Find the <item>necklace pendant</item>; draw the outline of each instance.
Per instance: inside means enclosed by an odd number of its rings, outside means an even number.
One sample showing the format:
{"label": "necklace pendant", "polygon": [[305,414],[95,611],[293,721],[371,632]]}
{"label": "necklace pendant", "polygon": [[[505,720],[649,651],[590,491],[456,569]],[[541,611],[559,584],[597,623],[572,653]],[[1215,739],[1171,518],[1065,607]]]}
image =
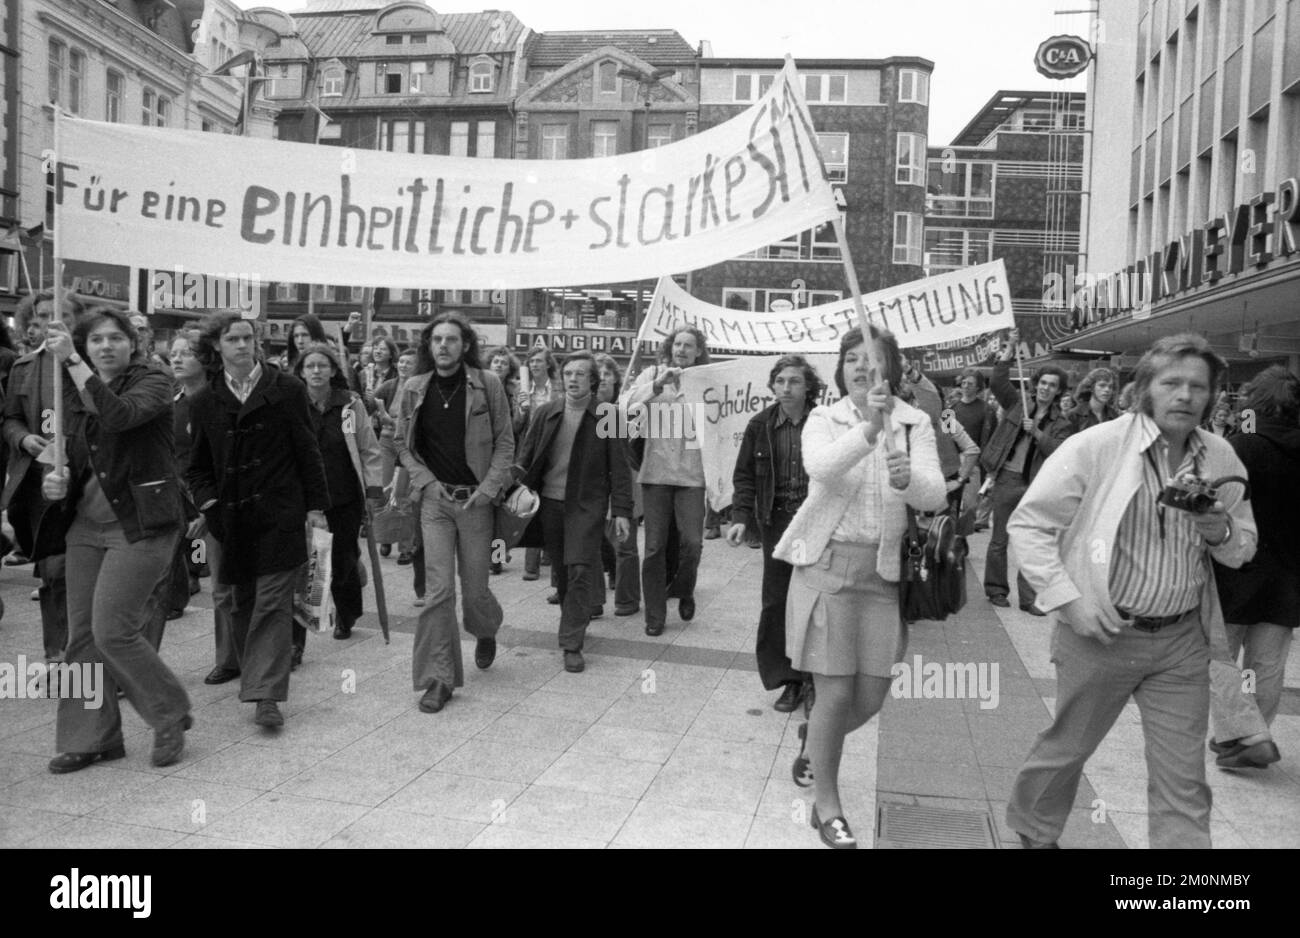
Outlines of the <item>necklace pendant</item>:
{"label": "necklace pendant", "polygon": [[449,407],[449,403],[451,402],[444,402],[444,409],[448,409]]}

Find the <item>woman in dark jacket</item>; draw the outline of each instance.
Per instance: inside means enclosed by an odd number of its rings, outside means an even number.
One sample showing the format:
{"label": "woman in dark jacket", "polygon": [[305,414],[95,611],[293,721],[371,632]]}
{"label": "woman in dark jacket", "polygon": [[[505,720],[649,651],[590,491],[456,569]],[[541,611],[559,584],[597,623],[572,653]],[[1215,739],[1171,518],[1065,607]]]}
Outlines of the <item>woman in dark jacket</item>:
{"label": "woman in dark jacket", "polygon": [[[1247,470],[1251,486],[1251,506],[1258,529],[1258,547],[1253,559],[1236,570],[1215,563],[1215,575],[1232,655],[1245,645],[1244,667],[1255,672],[1256,701],[1265,723],[1271,724],[1278,711],[1293,630],[1300,624],[1300,502],[1293,493],[1300,474],[1300,379],[1278,364],[1257,375],[1243,390],[1242,418],[1255,420],[1252,432],[1235,433],[1228,439]],[[1233,744],[1215,743],[1220,766],[1258,765],[1260,753],[1233,753]],[[1266,751],[1264,765],[1277,759],[1276,745],[1271,741],[1256,745]]]}
{"label": "woman in dark jacket", "polygon": [[1114,372],[1107,368],[1097,368],[1089,372],[1076,388],[1075,394],[1076,404],[1070,417],[1074,433],[1116,418],[1121,414],[1114,402],[1118,384]]}
{"label": "woman in dark jacket", "polygon": [[[333,536],[331,556],[331,595],[335,609],[334,639],[348,639],[355,623],[363,611],[360,569],[359,532],[365,513],[365,498],[377,503],[383,498],[380,448],[361,400],[348,389],[346,371],[334,349],[324,343],[309,346],[298,359],[294,374],[307,385],[311,419],[324,465],[330,505],[325,514]],[[305,629],[294,621],[293,662],[300,662],[305,641]]]}
{"label": "woman in dark jacket", "polygon": [[41,491],[48,501],[66,501],[64,516],[72,522],[66,537],[69,635],[66,663],[82,672],[83,697],[97,689],[96,700],[61,698],[57,721],[57,756],[48,767],[57,774],[80,770],[97,761],[124,758],[118,687],[155,732],[152,762],[157,767],[177,762],[184,748],[184,732],[191,724],[189,697],[144,634],[147,604],[143,602],[167,574],[184,516],[173,450],[171,381],[168,375],[143,363],[136,331],[119,311],[104,306],[84,314],[71,337],[62,322],[48,326],[46,347],[67,371],[65,423],[68,465],[45,476]]}

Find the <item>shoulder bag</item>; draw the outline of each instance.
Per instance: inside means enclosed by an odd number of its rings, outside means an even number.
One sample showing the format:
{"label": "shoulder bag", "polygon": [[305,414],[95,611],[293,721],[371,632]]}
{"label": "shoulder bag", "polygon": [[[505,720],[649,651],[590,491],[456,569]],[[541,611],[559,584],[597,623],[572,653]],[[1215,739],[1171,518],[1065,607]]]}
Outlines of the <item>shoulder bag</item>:
{"label": "shoulder bag", "polygon": [[[929,518],[919,518],[912,506],[906,506],[907,526],[901,549],[901,571],[899,583],[899,606],[902,619],[909,622],[920,620],[944,620],[964,607],[966,599],[966,559],[969,551],[966,538],[958,533],[960,500],[954,505],[950,499],[949,507]],[[910,456],[910,426],[907,431],[908,452]]]}

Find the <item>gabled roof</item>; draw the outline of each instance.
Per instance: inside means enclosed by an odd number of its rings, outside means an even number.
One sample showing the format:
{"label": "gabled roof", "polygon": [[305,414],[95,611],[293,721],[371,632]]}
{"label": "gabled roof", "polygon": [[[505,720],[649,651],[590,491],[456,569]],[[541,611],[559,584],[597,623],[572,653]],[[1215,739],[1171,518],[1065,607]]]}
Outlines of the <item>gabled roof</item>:
{"label": "gabled roof", "polygon": [[541,68],[554,68],[562,66],[604,46],[615,46],[636,56],[653,65],[676,64],[695,61],[696,51],[677,31],[670,29],[643,29],[639,30],[604,30],[556,31],[537,34],[529,43],[526,53],[530,66]]}
{"label": "gabled roof", "polygon": [[[363,43],[369,39],[375,18],[382,6],[371,0],[366,0],[367,6],[346,12],[316,13],[314,7],[305,12],[294,13],[294,21],[299,34],[315,58],[354,58]],[[526,27],[509,11],[486,10],[474,13],[441,14],[441,19],[447,37],[460,55],[472,55],[487,52],[511,52]],[[320,0],[343,3],[349,0]]]}

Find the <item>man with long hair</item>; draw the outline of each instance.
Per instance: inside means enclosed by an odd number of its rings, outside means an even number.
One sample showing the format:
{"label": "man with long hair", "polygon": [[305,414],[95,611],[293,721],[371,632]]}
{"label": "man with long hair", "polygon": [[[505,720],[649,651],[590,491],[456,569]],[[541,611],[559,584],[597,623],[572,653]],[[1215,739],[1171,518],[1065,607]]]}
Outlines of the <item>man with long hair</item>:
{"label": "man with long hair", "polygon": [[418,706],[423,712],[438,713],[464,681],[456,605],[456,575],[459,570],[465,629],[476,638],[475,665],[485,671],[496,658],[496,636],[503,619],[503,610],[489,588],[494,529],[494,504],[510,480],[515,448],[509,403],[500,380],[481,365],[478,337],[471,323],[457,312],[443,312],[421,331],[416,375],[406,381],[399,394],[396,440],[400,462],[409,472],[411,501],[418,504],[426,567],[427,601],[419,616],[413,652],[413,688],[423,693]]}
{"label": "man with long hair", "polygon": [[287,700],[293,653],[291,635],[293,591],[299,569],[307,560],[305,526],[328,528],[325,512],[330,504],[322,458],[311,422],[307,392],[301,381],[262,362],[255,324],[230,311],[211,315],[200,326],[198,356],[210,373],[209,385],[192,398],[192,452],[187,476],[195,501],[221,545],[217,579],[229,588],[222,594],[241,671],[240,701],[257,703],[255,723],[270,729],[284,724],[277,702]]}

